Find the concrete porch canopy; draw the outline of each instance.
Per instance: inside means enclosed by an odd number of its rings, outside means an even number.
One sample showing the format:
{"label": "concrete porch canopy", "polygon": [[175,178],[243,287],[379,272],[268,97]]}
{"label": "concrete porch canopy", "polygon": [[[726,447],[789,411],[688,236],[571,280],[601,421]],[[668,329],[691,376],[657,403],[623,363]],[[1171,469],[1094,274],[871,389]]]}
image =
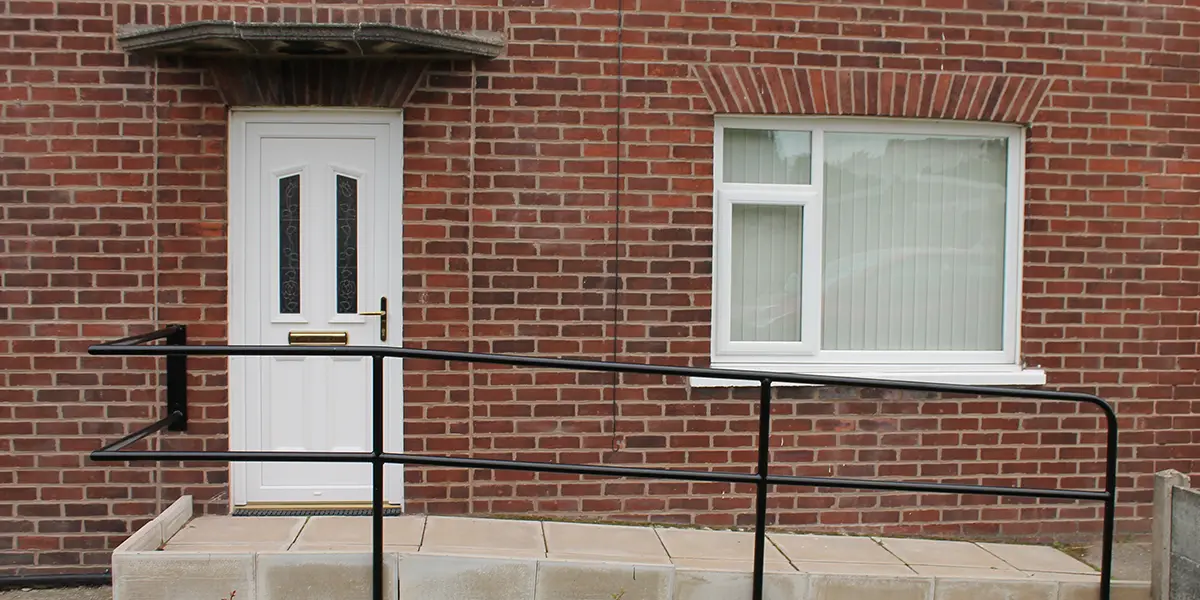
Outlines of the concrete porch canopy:
{"label": "concrete porch canopy", "polygon": [[422,81],[431,61],[490,59],[499,56],[506,46],[503,36],[499,32],[441,30],[382,23],[268,23],[221,21],[199,21],[167,26],[127,27],[117,33],[117,42],[126,52],[156,56],[173,56],[196,60],[208,67],[227,106],[298,106],[402,108]]}
{"label": "concrete porch canopy", "polygon": [[131,28],[118,33],[117,40],[125,51],[206,57],[311,58],[457,59],[470,58],[496,58],[504,48],[503,38],[496,32],[461,32],[429,29],[379,23],[263,23],[224,21],[198,21],[162,27]]}

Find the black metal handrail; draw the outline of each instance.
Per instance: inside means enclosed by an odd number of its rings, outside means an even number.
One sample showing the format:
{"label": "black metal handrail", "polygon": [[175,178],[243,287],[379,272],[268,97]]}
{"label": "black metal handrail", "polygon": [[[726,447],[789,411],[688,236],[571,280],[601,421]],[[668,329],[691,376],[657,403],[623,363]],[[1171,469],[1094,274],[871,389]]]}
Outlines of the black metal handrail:
{"label": "black metal handrail", "polygon": [[[383,600],[383,468],[386,463],[708,482],[752,484],[756,486],[754,566],[752,584],[752,600],[762,600],[768,485],[779,485],[1065,499],[1101,501],[1104,506],[1101,600],[1109,600],[1115,518],[1118,423],[1113,407],[1097,396],[1077,393],[967,385],[888,381],[856,378],[610,362],[371,346],[325,346],[319,347],[238,345],[189,346],[184,325],[173,325],[154,332],[91,346],[88,351],[94,355],[166,356],[167,413],[165,417],[90,454],[96,461],[182,461],[370,463],[373,468],[372,525],[373,535],[373,600]],[[712,378],[758,382],[760,390],[759,428],[756,471],[752,473],[590,465],[446,457],[384,452],[384,362],[385,358],[407,358],[584,371]],[[772,385],[776,383],[827,385],[1075,402],[1098,406],[1105,415],[1107,436],[1104,490],[1048,489],[827,477],[774,475],[768,472]],[[123,449],[163,429],[185,431],[187,427],[186,356],[356,356],[372,358],[372,452],[212,451],[129,451]],[[143,345],[161,339],[168,344],[156,346]]]}

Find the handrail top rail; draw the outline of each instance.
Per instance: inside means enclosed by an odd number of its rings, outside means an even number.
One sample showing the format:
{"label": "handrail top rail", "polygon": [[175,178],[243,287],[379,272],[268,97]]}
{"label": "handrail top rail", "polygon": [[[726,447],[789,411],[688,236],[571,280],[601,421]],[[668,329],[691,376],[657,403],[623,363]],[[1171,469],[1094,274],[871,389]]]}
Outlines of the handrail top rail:
{"label": "handrail top rail", "polygon": [[173,325],[155,332],[90,346],[87,351],[93,355],[160,356],[349,356],[422,359],[601,372],[708,378],[807,385],[856,387],[874,389],[895,389],[915,392],[964,394],[1038,400],[1059,400],[1090,404],[1100,407],[1111,424],[1116,424],[1116,415],[1111,405],[1097,396],[1083,393],[1019,388],[874,379],[831,375],[800,374],[701,367],[660,365],[562,358],[556,358],[383,346],[332,346],[310,347],[279,345],[168,345],[151,346],[133,345],[165,337],[177,327]]}

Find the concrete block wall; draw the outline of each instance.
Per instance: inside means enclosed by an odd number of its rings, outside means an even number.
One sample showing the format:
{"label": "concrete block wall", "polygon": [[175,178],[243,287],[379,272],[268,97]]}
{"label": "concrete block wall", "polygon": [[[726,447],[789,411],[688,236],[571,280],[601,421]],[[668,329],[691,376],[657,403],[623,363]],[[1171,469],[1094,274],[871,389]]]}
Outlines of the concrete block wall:
{"label": "concrete block wall", "polygon": [[1152,595],[1155,600],[1200,600],[1200,490],[1190,488],[1190,478],[1179,472],[1169,470],[1156,474],[1152,552]]}

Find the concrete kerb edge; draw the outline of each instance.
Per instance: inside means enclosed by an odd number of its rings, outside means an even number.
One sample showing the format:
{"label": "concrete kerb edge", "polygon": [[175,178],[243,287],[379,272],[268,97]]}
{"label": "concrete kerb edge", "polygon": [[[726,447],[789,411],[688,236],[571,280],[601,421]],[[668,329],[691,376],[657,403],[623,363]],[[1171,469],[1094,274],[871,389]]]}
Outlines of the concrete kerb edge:
{"label": "concrete kerb edge", "polygon": [[114,550],[114,554],[151,551],[156,551],[180,530],[191,518],[193,514],[193,497],[185,494],[175,501],[160,514],[130,536]]}
{"label": "concrete kerb edge", "polygon": [[[859,591],[868,593],[877,592],[892,594],[906,599],[922,597],[933,600],[936,589],[936,578],[931,576],[911,575],[876,577],[861,575],[833,574],[815,574],[808,574],[807,598],[821,598],[831,591],[827,588],[858,588]],[[896,589],[896,583],[901,588],[907,586],[909,589]]]}
{"label": "concrete kerb edge", "polygon": [[[372,552],[285,551],[259,551],[252,552],[255,600],[284,600],[295,597],[296,593],[280,593],[292,586],[301,585],[302,588],[313,589],[321,585],[332,585],[337,589],[349,589],[361,584],[364,593],[370,593],[371,584]],[[397,600],[399,595],[401,554],[393,552],[384,552],[384,597],[388,600]],[[298,584],[314,568],[334,568],[333,578],[328,577],[332,573],[327,573],[325,578],[306,585]],[[340,577],[348,577],[343,581],[335,581]],[[334,597],[322,593],[319,597]]]}
{"label": "concrete kerb edge", "polygon": [[[1113,600],[1142,600],[1151,598],[1151,583],[1146,581],[1113,580],[1111,586]],[[1061,581],[1059,585],[1059,600],[1077,600],[1081,598],[1091,599],[1098,597],[1100,589],[1099,582]]]}
{"label": "concrete kerb edge", "polygon": [[1037,598],[1056,600],[1060,599],[1063,581],[1042,580],[1025,577],[974,579],[955,576],[934,576],[931,592],[935,600],[945,597],[964,597],[970,594],[972,589],[987,588],[992,589],[1001,588],[1007,597],[1033,600]]}
{"label": "concrete kerb edge", "polygon": [[[595,578],[590,585],[583,585],[589,592],[598,586],[606,589],[603,595],[618,598],[624,597],[628,590],[624,585],[639,584],[639,572],[643,582],[647,582],[649,587],[634,592],[632,596],[649,600],[672,600],[676,594],[676,567],[672,565],[654,565],[630,563],[613,563],[591,560],[570,560],[546,558],[537,560],[532,600],[555,600],[566,597],[580,597],[580,580]],[[607,589],[606,585],[614,585],[613,589]],[[660,578],[656,583],[655,576]]]}

